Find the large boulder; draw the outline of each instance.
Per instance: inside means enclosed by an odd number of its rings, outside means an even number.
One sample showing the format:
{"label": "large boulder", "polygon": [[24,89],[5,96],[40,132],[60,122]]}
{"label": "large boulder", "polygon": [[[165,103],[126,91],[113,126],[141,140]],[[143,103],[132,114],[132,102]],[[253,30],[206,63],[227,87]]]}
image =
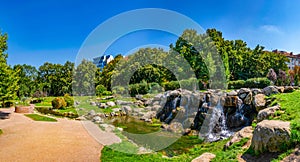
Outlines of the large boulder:
{"label": "large boulder", "polygon": [[183,127],[181,123],[177,122],[173,122],[169,125],[168,130],[175,133],[183,133],[184,129],[183,131]]}
{"label": "large boulder", "polygon": [[274,86],[270,86],[266,87],[262,90],[263,94],[267,95],[265,96],[270,96],[271,94],[275,94],[279,93],[278,89]]}
{"label": "large boulder", "polygon": [[259,111],[258,115],[257,116],[257,121],[259,122],[269,118],[269,117],[274,115],[276,111],[280,109],[280,106],[279,105],[275,105],[277,106],[270,107]]}
{"label": "large boulder", "polygon": [[253,100],[253,104],[256,109],[257,112],[263,108],[264,108],[266,104],[265,95],[263,94],[258,94],[256,95],[255,95]]}
{"label": "large boulder", "polygon": [[282,86],[278,86],[276,87],[277,89],[280,93],[284,93],[284,89],[286,89]]}
{"label": "large boulder", "polygon": [[237,107],[238,103],[238,97],[236,96],[226,96],[225,98],[225,102],[224,106],[227,107]]}
{"label": "large boulder", "polygon": [[243,100],[246,98],[249,93],[251,93],[251,90],[247,88],[241,88],[238,93],[239,98]]}
{"label": "large boulder", "polygon": [[251,143],[251,148],[256,152],[254,153],[271,152],[277,152],[281,151],[282,146],[287,143],[289,142],[291,133],[290,132],[290,124],[291,123],[282,121],[274,120],[263,120],[262,122],[258,123],[253,133],[253,137]]}
{"label": "large boulder", "polygon": [[211,153],[203,153],[203,154],[196,158],[191,161],[194,162],[209,162],[217,156]]}
{"label": "large boulder", "polygon": [[227,148],[235,143],[242,141],[240,140],[244,138],[249,138],[251,139],[253,135],[252,132],[253,134],[253,130],[251,126],[246,126],[248,127],[245,127],[239,131],[234,134],[230,141],[225,144],[224,149],[228,149]]}
{"label": "large boulder", "polygon": [[294,88],[291,86],[285,86],[284,89],[284,93],[289,93],[294,91]]}
{"label": "large boulder", "polygon": [[115,102],[111,101],[107,101],[109,102],[106,102],[106,104],[108,107],[112,107],[116,105]]}

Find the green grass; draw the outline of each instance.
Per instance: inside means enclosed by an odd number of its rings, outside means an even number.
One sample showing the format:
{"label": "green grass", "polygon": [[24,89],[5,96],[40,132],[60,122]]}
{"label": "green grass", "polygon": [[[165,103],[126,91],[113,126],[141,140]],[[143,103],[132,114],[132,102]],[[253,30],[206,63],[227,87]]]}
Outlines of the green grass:
{"label": "green grass", "polygon": [[51,107],[52,107],[52,100],[57,97],[44,97],[41,103],[36,103],[35,106]]}
{"label": "green grass", "polygon": [[3,132],[0,128],[0,136]]}
{"label": "green grass", "polygon": [[32,120],[39,121],[53,122],[57,122],[57,120],[52,118],[36,114],[25,114],[25,116],[26,116],[32,119]]}

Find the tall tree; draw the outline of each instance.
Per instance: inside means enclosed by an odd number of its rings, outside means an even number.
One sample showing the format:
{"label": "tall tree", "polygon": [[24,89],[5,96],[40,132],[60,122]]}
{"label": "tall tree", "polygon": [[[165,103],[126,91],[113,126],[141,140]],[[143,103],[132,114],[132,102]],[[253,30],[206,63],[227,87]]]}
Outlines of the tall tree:
{"label": "tall tree", "polygon": [[17,64],[19,65],[14,65],[13,69],[18,72],[18,76],[21,78],[18,83],[19,87],[17,94],[19,98],[26,96],[27,97],[32,96],[32,94],[36,91],[38,86],[37,79],[38,73],[37,69],[33,66],[24,64],[23,65]]}
{"label": "tall tree", "polygon": [[8,38],[7,34],[2,34],[0,31],[0,99],[2,102],[2,106],[4,106],[5,102],[5,100],[17,98],[17,92],[19,87],[18,84],[19,78],[17,74],[17,71],[12,70],[7,64],[6,58],[7,60],[8,54],[4,52],[6,51],[8,47],[7,44],[7,38]]}

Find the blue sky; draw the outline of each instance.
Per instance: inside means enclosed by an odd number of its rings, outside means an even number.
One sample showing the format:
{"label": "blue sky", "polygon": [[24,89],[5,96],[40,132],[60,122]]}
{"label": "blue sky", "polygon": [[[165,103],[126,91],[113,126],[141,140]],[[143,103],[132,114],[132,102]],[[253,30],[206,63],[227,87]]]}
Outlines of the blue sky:
{"label": "blue sky", "polygon": [[[300,1],[292,0],[288,1],[272,0],[244,0],[218,1],[212,0],[208,1],[174,0],[129,0],[83,1],[75,0],[71,1],[57,0],[45,1],[31,0],[24,1],[14,0],[1,2],[0,11],[0,30],[8,34],[9,55],[8,62],[11,65],[24,63],[36,66],[41,66],[45,61],[56,63],[63,63],[68,60],[74,61],[79,49],[86,38],[97,26],[106,20],[118,14],[135,9],[146,8],[161,8],[175,11],[187,16],[195,21],[205,29],[210,28],[215,28],[221,31],[226,39],[241,39],[247,42],[251,48],[259,44],[264,46],[269,50],[277,49],[291,51],[295,53],[300,53],[300,15],[298,11],[300,5]],[[124,54],[140,45],[147,44],[160,44],[166,46],[175,42],[176,37],[165,33],[154,31],[143,31],[129,34],[126,38],[122,38],[113,44],[105,53],[114,54],[120,53]]]}

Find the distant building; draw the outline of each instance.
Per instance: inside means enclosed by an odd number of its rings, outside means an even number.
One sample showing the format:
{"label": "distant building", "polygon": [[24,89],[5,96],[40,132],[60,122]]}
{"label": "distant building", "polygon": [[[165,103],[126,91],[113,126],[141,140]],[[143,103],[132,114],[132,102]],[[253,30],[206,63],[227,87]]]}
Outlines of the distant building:
{"label": "distant building", "polygon": [[93,62],[98,68],[103,69],[108,63],[114,59],[115,58],[111,55],[104,55],[100,57],[93,58]]}
{"label": "distant building", "polygon": [[286,62],[286,65],[287,63],[289,69],[294,69],[295,66],[300,66],[300,54],[294,55],[293,52],[280,51],[276,49],[277,50],[273,50],[272,52],[284,55],[285,56],[290,60],[290,62]]}

